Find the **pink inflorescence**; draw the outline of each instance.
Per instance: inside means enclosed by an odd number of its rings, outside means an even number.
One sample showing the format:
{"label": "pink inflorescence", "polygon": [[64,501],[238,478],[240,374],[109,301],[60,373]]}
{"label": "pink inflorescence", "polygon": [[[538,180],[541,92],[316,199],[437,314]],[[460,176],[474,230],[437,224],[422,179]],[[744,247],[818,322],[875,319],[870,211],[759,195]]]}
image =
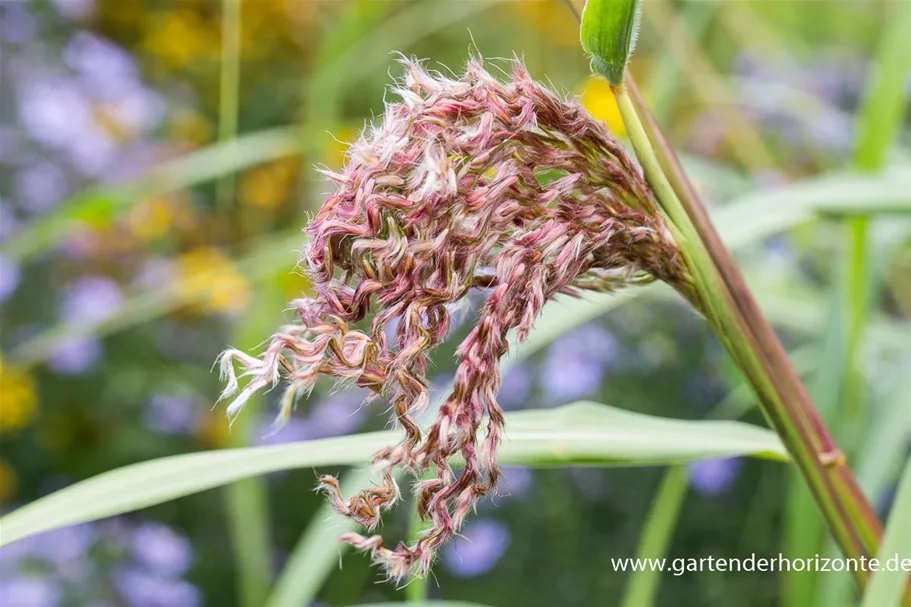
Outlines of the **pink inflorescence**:
{"label": "pink inflorescence", "polygon": [[[351,146],[343,172],[322,172],[338,186],[306,229],[309,240],[300,263],[312,280],[314,295],[291,302],[301,321],[278,331],[260,359],[232,349],[223,354],[221,369],[228,382],[223,396],[233,396],[239,388],[233,362],[238,361],[251,381],[227,408],[234,417],[253,393],[283,379],[288,382],[279,419],[287,419],[298,395],[308,392],[321,374],[366,388],[389,402],[405,435],[401,444],[378,451],[373,460],[385,477],[381,484],[344,499],[335,478],[326,476],[319,481],[335,508],[371,532],[379,525],[382,510],[394,505],[400,494],[392,472],[400,465],[421,479],[414,482],[418,511],[429,525],[413,543],[386,548],[380,535],[343,534],[342,539],[370,552],[391,578],[426,574],[439,547],[456,533],[479,499],[496,486],[500,473],[495,459],[505,423],[496,399],[501,379],[499,361],[507,351],[509,330],[524,340],[545,303],[560,293],[576,295],[579,289],[609,290],[658,278],[679,287],[690,282],[676,246],[657,213],[648,187],[621,145],[577,103],[565,101],[532,80],[522,63],[514,60],[508,82],[498,82],[474,59],[459,80],[428,72],[418,62],[403,60],[405,77],[393,90],[402,100],[387,105],[384,118]],[[475,288],[490,292],[473,329],[457,350],[458,366],[452,389],[428,429],[416,421],[429,404],[428,356],[449,332],[451,307]],[[452,456],[462,457],[461,473],[450,466]],[[368,327],[353,326],[373,312]]]}

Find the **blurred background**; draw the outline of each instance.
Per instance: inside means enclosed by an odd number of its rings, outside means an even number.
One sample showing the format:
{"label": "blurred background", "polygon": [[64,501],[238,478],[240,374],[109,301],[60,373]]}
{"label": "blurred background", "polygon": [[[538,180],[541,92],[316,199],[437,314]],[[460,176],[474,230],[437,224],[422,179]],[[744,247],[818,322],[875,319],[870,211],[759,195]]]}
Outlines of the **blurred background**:
{"label": "blurred background", "polygon": [[[608,86],[589,76],[571,0],[1,0],[0,5],[0,442],[0,506],[5,512],[82,479],[134,462],[200,450],[311,439],[386,427],[383,407],[360,409],[362,394],[316,390],[283,431],[270,435],[273,393],[247,410],[229,433],[211,363],[227,344],[253,350],[283,319],[286,302],[308,288],[294,269],[304,223],[330,189],[313,166],[341,167],[346,145],[382,109],[386,88],[398,73],[395,50],[459,72],[472,48],[488,58],[522,56],[533,76],[581,102],[622,137],[623,127]],[[705,196],[716,209],[765,196],[770,204],[740,223],[760,222],[792,203],[776,195],[851,169],[907,171],[911,164],[907,101],[911,80],[899,74],[906,105],[873,164],[858,148],[858,127],[884,28],[894,19],[900,1],[652,1],[647,2],[639,49],[631,68],[662,125]],[[745,272],[881,513],[887,514],[897,472],[911,444],[911,223],[900,217],[875,222],[826,216],[736,248]],[[313,492],[315,473],[307,468],[207,492],[125,516],[44,534],[0,550],[0,600],[10,607],[53,606],[129,607],[258,606],[322,502]],[[498,605],[618,605],[631,575],[611,570],[610,559],[634,554],[663,469],[510,469],[504,497],[486,501],[435,567],[430,596]],[[699,319],[676,301],[649,296],[565,335],[506,375],[501,397],[506,409],[549,407],[584,398],[657,415],[682,418],[729,417],[764,423],[719,344]],[[807,499],[783,464],[735,459],[692,464],[669,557],[832,554]],[[660,578],[659,605],[850,605],[850,580],[836,574],[706,573]],[[335,606],[402,598],[360,555],[347,552],[304,603]],[[453,371],[452,345],[435,359],[441,384]],[[384,523],[391,534],[405,534],[408,514],[401,508]]]}

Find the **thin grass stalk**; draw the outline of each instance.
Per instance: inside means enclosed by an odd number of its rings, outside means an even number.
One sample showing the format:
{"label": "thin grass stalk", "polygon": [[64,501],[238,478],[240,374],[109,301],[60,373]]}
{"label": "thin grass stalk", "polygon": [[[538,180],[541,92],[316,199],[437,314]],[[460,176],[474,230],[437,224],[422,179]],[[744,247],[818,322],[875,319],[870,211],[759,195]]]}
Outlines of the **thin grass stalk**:
{"label": "thin grass stalk", "polygon": [[[647,177],[668,216],[676,227],[681,246],[693,267],[709,321],[757,393],[765,415],[781,437],[806,481],[834,536],[847,557],[858,558],[875,554],[882,531],[881,525],[872,508],[860,490],[844,458],[815,409],[775,334],[753,298],[736,264],[709,221],[704,205],[683,172],[674,154],[651,117],[631,77],[627,74],[624,85],[614,87],[620,109]],[[868,571],[856,571],[855,579],[863,588],[868,578]],[[911,605],[911,594],[904,604]]]}
{"label": "thin grass stalk", "polygon": [[[225,512],[235,571],[237,602],[242,607],[258,607],[264,604],[272,582],[274,567],[271,551],[272,542],[269,518],[270,505],[269,490],[266,477],[259,476],[242,480],[224,488]],[[255,345],[269,318],[257,313],[257,310],[277,307],[282,298],[282,291],[277,280],[267,281],[258,293],[256,305],[251,306],[238,326],[235,338],[238,342],[250,347]],[[255,415],[250,415],[232,425],[227,447],[243,447],[248,445],[256,432]],[[261,398],[257,397],[252,404],[255,411],[262,406]],[[274,279],[275,273],[269,272]]]}
{"label": "thin grass stalk", "polygon": [[[429,598],[429,576],[424,578],[417,577],[410,579],[404,589],[405,599],[406,603],[417,604],[425,603]],[[410,513],[409,524],[409,541],[417,541],[424,524],[416,509]]]}
{"label": "thin grass stalk", "polygon": [[[876,173],[882,171],[888,159],[888,155],[899,132],[907,105],[905,83],[911,68],[911,4],[891,6],[884,16],[893,18],[882,29],[867,88],[859,114],[853,164],[859,172]],[[845,307],[846,349],[843,364],[843,388],[842,401],[847,423],[863,424],[866,417],[866,389],[862,362],[859,357],[864,344],[865,331],[869,317],[871,300],[875,297],[870,288],[870,217],[862,215],[846,219],[845,226],[847,273],[843,294]]]}
{"label": "thin grass stalk", "polygon": [[[222,35],[219,104],[218,139],[222,142],[230,140],[236,136],[238,123],[240,55],[241,11],[241,0],[223,0],[221,4],[222,10]],[[229,209],[233,203],[235,183],[233,174],[226,174],[216,183],[216,206],[222,210]]]}
{"label": "thin grass stalk", "polygon": [[[663,477],[651,505],[640,540],[635,558],[641,560],[665,558],[679,520],[688,489],[688,469],[684,466],[674,466],[668,468]],[[633,574],[629,581],[624,593],[621,607],[649,607],[654,605],[658,593],[662,572],[656,569],[647,569]]]}
{"label": "thin grass stalk", "polygon": [[707,214],[705,205],[684,172],[676,156],[652,117],[631,76],[628,76],[628,86],[638,115],[645,117],[643,122],[649,140],[656,150],[659,163],[666,174],[711,257],[746,321],[748,329],[755,331],[760,345],[774,363],[772,377],[791,393],[795,400],[794,408],[810,422],[817,435],[820,457],[832,463],[833,474],[841,479],[840,488],[848,494],[857,508],[855,514],[861,517],[860,528],[868,550],[874,552],[882,533],[882,525],[844,461],[833,438],[818,413],[771,326],[761,311],[732,256],[722,242]]}

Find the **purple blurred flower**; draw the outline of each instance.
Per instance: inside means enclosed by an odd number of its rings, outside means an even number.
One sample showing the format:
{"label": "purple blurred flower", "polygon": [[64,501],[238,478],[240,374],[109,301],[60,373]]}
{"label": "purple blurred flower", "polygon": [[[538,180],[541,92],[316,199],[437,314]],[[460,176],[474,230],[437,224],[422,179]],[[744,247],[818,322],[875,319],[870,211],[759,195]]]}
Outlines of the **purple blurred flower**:
{"label": "purple blurred flower", "polygon": [[164,115],[165,106],[160,95],[142,84],[137,66],[132,56],[122,48],[110,41],[88,32],[78,32],[71,40],[64,51],[64,59],[68,65],[78,72],[86,90],[91,92],[93,98],[109,102],[105,106],[120,125],[130,133],[141,133],[155,127]]}
{"label": "purple blurred flower", "polygon": [[[75,604],[100,607],[110,604],[110,593],[106,589],[112,584],[124,596],[125,604],[132,607],[183,606],[192,607],[201,603],[196,587],[178,578],[188,569],[193,557],[191,548],[187,540],[164,525],[151,523],[136,527],[122,517],[97,524],[81,524],[24,539],[0,550],[0,604],[18,607],[31,605],[52,607],[58,604]],[[104,560],[93,559],[89,555],[97,550],[113,555],[123,555],[127,548],[134,559],[133,564],[124,567],[120,558],[112,572]],[[28,577],[30,572],[43,571],[48,577]]]}
{"label": "purple blurred flower", "polygon": [[163,393],[152,395],[145,414],[145,421],[149,428],[157,432],[176,435],[185,435],[194,433],[200,426],[202,411],[194,400],[186,396]]}
{"label": "purple blurred flower", "polygon": [[138,288],[146,290],[156,289],[165,285],[174,279],[177,275],[177,269],[174,263],[170,261],[158,258],[152,258],[144,261],[132,282]]}
{"label": "purple blurred flower", "polygon": [[186,581],[171,579],[149,574],[141,570],[133,568],[124,568],[114,574],[114,584],[116,588],[130,607],[195,607],[201,604],[200,592],[196,587]]}
{"label": "purple blurred flower", "polygon": [[255,440],[255,444],[263,446],[274,445],[311,440],[316,437],[313,425],[310,421],[296,417],[292,417],[280,428],[276,428],[274,421],[263,421],[260,426],[259,431]]}
{"label": "purple blurred flower", "polygon": [[32,40],[34,36],[35,27],[35,23],[34,19],[27,9],[22,4],[16,3],[5,3],[3,19],[0,22],[0,37],[6,42],[13,44],[23,45]]}
{"label": "purple blurred flower", "polygon": [[[137,561],[147,567],[152,572],[165,576],[177,576],[182,574],[192,565],[193,551],[190,541],[166,525],[155,522],[149,522],[139,526],[134,533],[131,543],[131,551]],[[168,603],[173,605],[184,604],[180,602]]]}
{"label": "purple blurred flower", "polygon": [[111,109],[114,117],[122,128],[126,129],[132,134],[144,133],[158,125],[165,112],[164,102],[157,93],[141,85],[137,85],[128,89],[116,99]]}
{"label": "purple blurred flower", "polygon": [[53,4],[62,16],[75,20],[81,20],[91,16],[95,8],[95,4],[94,0],[52,0]]}
{"label": "purple blurred flower", "polygon": [[69,579],[84,579],[87,571],[88,562],[85,556],[95,542],[96,536],[93,528],[86,523],[60,529],[23,539],[0,549],[0,577],[21,569],[23,564],[32,561],[37,561],[54,567],[58,573]]}
{"label": "purple blurred flower", "polygon": [[69,146],[70,158],[74,164],[83,174],[95,177],[99,177],[116,157],[118,151],[116,142],[102,129],[96,125],[92,125],[83,135]]}
{"label": "purple blurred flower", "polygon": [[527,494],[531,487],[533,482],[533,471],[527,467],[519,466],[504,466],[501,468],[504,478],[502,482],[502,491],[512,497],[521,496]]}
{"label": "purple blurred flower", "polygon": [[450,543],[444,547],[443,560],[448,570],[457,576],[465,578],[478,576],[491,570],[505,553],[510,542],[510,535],[506,526],[499,522],[487,519],[481,519],[467,523],[461,534]]}
{"label": "purple blurred flower", "polygon": [[819,147],[844,153],[849,150],[855,140],[853,123],[845,120],[843,116],[829,112],[818,112],[813,120],[806,125],[808,134]]}
{"label": "purple blurred flower", "polygon": [[575,330],[557,340],[549,349],[543,365],[541,377],[542,388],[554,405],[595,394],[601,385],[607,365],[615,360],[619,351],[619,346],[611,333],[599,325],[589,325]]}
{"label": "purple blurred flower", "polygon": [[689,466],[689,483],[693,490],[699,493],[709,495],[716,495],[725,491],[731,486],[738,474],[741,464],[740,458],[703,460],[692,462]]}
{"label": "purple blurred flower", "polygon": [[77,337],[67,337],[58,344],[48,362],[49,368],[58,373],[68,375],[75,375],[83,373],[92,368],[100,359],[102,355],[102,346],[100,341],[93,337]]}
{"label": "purple blurred flower", "polygon": [[20,281],[20,270],[17,264],[4,256],[0,256],[0,303],[4,302],[14,293],[18,286]]}
{"label": "purple blurred flower", "polygon": [[33,548],[33,555],[59,566],[71,561],[84,559],[86,554],[94,543],[96,535],[92,526],[85,523],[59,529],[36,536]]}
{"label": "purple blurred flower", "polygon": [[528,365],[514,365],[507,370],[502,379],[500,390],[497,395],[497,399],[504,410],[509,410],[522,407],[526,402],[531,392],[532,384],[532,375],[531,370]]}
{"label": "purple blurred flower", "polygon": [[311,423],[318,438],[344,435],[358,429],[364,420],[365,412],[363,405],[365,394],[360,391],[348,391],[328,396],[315,405],[308,418]]}
{"label": "purple blurred flower", "polygon": [[7,579],[0,579],[0,597],[3,601],[3,605],[11,607],[54,607],[61,602],[61,592],[59,587],[50,579],[42,577],[27,577],[23,576]]}
{"label": "purple blurred flower", "polygon": [[132,539],[133,526],[127,518],[123,516],[105,520],[97,524],[102,538],[105,544],[110,547],[116,548],[117,552],[120,552],[126,548]]}
{"label": "purple blurred flower", "polygon": [[58,166],[51,162],[42,161],[25,168],[17,175],[15,187],[17,197],[30,212],[41,213],[46,211],[62,200],[66,193],[68,186],[66,176]]}
{"label": "purple blurred flower", "polygon": [[0,579],[4,578],[11,572],[15,572],[19,564],[23,559],[34,558],[36,542],[36,537],[32,536],[2,547],[0,547]]}
{"label": "purple blurred flower", "polygon": [[90,104],[75,83],[68,79],[56,77],[34,77],[20,85],[17,91],[19,96],[18,100],[19,116],[22,124],[32,137],[41,142],[55,147],[65,149],[85,135],[95,124]]}
{"label": "purple blurred flower", "polygon": [[79,279],[70,285],[64,297],[59,316],[66,322],[76,326],[92,325],[100,323],[115,315],[122,305],[123,297],[120,289],[116,282],[106,277],[100,276],[87,276]]}
{"label": "purple blurred flower", "polygon": [[4,240],[14,234],[18,229],[19,225],[19,221],[11,207],[7,203],[0,199],[0,241]]}
{"label": "purple blurred flower", "polygon": [[310,440],[348,434],[360,427],[364,419],[364,411],[362,405],[364,394],[356,391],[327,396],[314,406],[308,417],[302,419],[298,417],[291,417],[283,427],[276,429],[275,422],[262,422],[257,445],[271,445]]}
{"label": "purple blurred flower", "polygon": [[[863,64],[854,57],[827,57],[805,64],[777,62],[760,55],[745,53],[735,60],[735,70],[750,78],[739,87],[739,96],[754,105],[755,119],[767,128],[777,131],[790,141],[801,142],[811,139],[817,147],[842,153],[848,151],[853,140],[853,121],[849,115],[833,107],[853,98],[862,83],[864,70]],[[783,108],[793,104],[790,99],[802,95],[810,98],[806,119],[782,112]],[[820,102],[813,103],[814,98]]]}
{"label": "purple blurred flower", "polygon": [[139,81],[139,71],[132,56],[122,48],[110,41],[85,31],[81,31],[75,34],[64,50],[63,56],[66,63],[80,74],[96,94],[107,96],[116,96]]}
{"label": "purple blurred flower", "polygon": [[25,81],[18,89],[18,104],[20,121],[29,134],[36,140],[68,153],[71,160],[84,174],[97,175],[116,157],[117,146],[114,140],[95,120],[91,103],[85,96],[77,83],[70,79],[50,76],[44,76]]}

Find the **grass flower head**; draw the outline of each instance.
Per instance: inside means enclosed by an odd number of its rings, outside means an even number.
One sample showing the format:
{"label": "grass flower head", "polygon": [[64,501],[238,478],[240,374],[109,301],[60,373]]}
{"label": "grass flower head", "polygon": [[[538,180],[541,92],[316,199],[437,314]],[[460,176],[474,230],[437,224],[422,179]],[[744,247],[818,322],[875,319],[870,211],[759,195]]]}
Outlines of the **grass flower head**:
{"label": "grass flower head", "polygon": [[[322,171],[337,187],[306,229],[308,240],[300,262],[312,281],[314,294],[291,302],[300,321],[277,332],[260,358],[233,349],[224,353],[220,365],[227,382],[224,397],[234,396],[227,413],[234,417],[253,393],[283,380],[288,384],[278,419],[288,419],[296,398],[310,391],[320,375],[365,388],[389,404],[405,438],[375,455],[374,461],[383,474],[383,483],[346,499],[333,476],[319,481],[335,508],[371,533],[401,494],[392,472],[401,466],[414,475],[417,506],[428,526],[414,542],[387,547],[379,535],[344,534],[343,540],[372,553],[391,579],[426,574],[440,546],[455,534],[481,497],[496,487],[500,474],[496,458],[505,425],[497,397],[501,381],[500,360],[509,348],[508,336],[513,329],[519,341],[526,337],[546,302],[560,294],[575,295],[586,289],[605,291],[659,279],[685,290],[691,282],[674,241],[656,211],[651,192],[626,151],[577,102],[565,100],[532,80],[522,62],[513,61],[505,83],[488,73],[479,59],[471,59],[463,76],[454,79],[425,69],[419,62],[402,59],[405,75],[392,89],[400,100],[387,104],[385,115],[352,145],[342,172]],[[427,427],[419,419],[430,403],[428,368],[430,354],[449,332],[452,308],[474,289],[485,289],[489,294],[472,329],[457,350],[458,364],[452,389]],[[241,391],[234,363],[239,363],[250,382]],[[450,462],[459,455],[462,469],[455,471]]]}

